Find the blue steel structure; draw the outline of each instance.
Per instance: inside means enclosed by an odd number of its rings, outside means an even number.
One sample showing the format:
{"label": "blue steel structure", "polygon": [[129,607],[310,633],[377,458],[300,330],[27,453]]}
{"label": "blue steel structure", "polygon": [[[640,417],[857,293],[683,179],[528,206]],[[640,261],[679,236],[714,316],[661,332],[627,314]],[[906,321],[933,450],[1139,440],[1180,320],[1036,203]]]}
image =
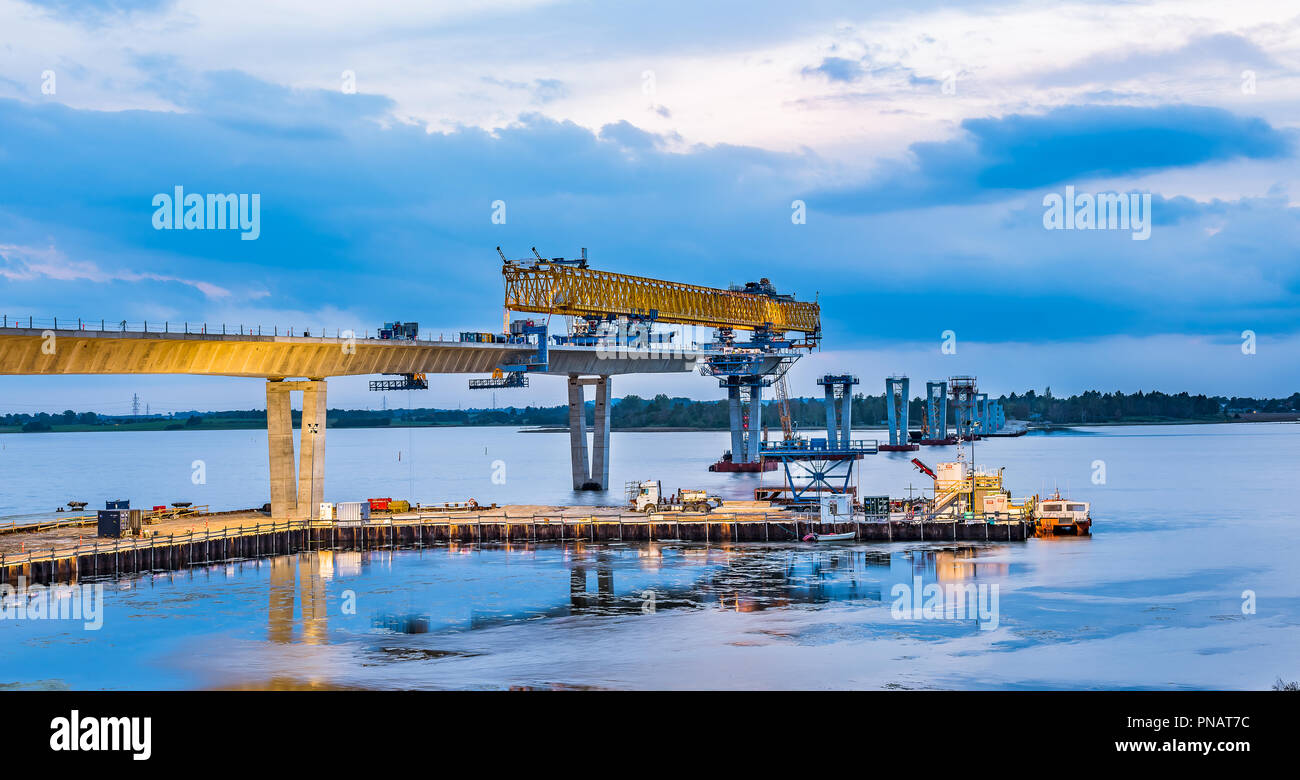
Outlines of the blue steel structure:
{"label": "blue steel structure", "polygon": [[949,386],[950,402],[954,412],[956,435],[963,440],[970,440],[976,433],[975,429],[977,421],[975,413],[976,395],[976,379],[972,376],[954,376],[949,379]]}
{"label": "blue steel structure", "polygon": [[880,451],[876,440],[853,440],[850,435],[852,420],[852,387],[858,383],[857,377],[850,375],[826,375],[817,380],[825,389],[827,404],[827,437],[803,438],[762,443],[762,458],[778,461],[783,469],[790,502],[795,505],[815,503],[821,493],[850,493],[855,462],[865,456]]}
{"label": "blue steel structure", "polygon": [[905,376],[886,377],[885,384],[885,401],[886,405],[890,447],[901,447],[911,445],[908,438],[909,420],[910,379]]}
{"label": "blue steel structure", "polygon": [[975,393],[974,417],[975,427],[978,436],[979,435],[990,433],[988,402],[988,393]]}
{"label": "blue steel structure", "polygon": [[701,367],[701,374],[718,377],[720,387],[727,391],[731,443],[730,460],[736,464],[758,464],[762,456],[762,389],[771,385],[787,371],[800,356],[794,349],[794,342],[765,328],[756,329],[749,342],[737,342],[732,328],[718,328],[715,342],[707,348],[718,351],[716,355],[710,355]]}
{"label": "blue steel structure", "polygon": [[926,419],[926,430],[927,436],[922,438],[926,441],[940,441],[948,439],[948,414],[947,381],[927,381]]}
{"label": "blue steel structure", "polygon": [[860,382],[856,376],[848,375],[828,375],[818,378],[817,383],[824,388],[827,420],[827,442],[833,448],[840,442],[850,442],[852,411],[852,387]]}

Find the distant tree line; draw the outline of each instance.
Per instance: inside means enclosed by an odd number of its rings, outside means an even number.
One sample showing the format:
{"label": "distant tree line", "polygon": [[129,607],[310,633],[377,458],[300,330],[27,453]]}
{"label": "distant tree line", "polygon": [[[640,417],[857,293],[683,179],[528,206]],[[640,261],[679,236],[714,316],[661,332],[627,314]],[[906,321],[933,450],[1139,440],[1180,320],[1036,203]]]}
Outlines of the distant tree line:
{"label": "distant tree line", "polygon": [[[1069,424],[1140,421],[1224,420],[1252,413],[1300,413],[1300,391],[1285,398],[1254,398],[1162,393],[1158,391],[1132,393],[1091,391],[1063,398],[1053,396],[1049,387],[1040,395],[1035,390],[1000,396],[1007,418],[1046,423]],[[449,426],[568,426],[567,405],[547,407],[533,406],[490,409],[438,409],[434,408],[369,410],[328,409],[328,427],[376,427],[410,424]],[[729,412],[726,400],[699,401],[660,394],[647,399],[632,394],[614,402],[611,414],[611,425],[622,428],[686,428],[727,429]],[[55,426],[82,425],[112,425],[158,418],[103,417],[92,412],[65,411],[61,413],[13,414],[0,415],[0,426],[35,432],[53,430]],[[201,427],[205,421],[241,420],[265,423],[265,409],[177,413],[168,429]],[[796,427],[808,429],[824,428],[826,420],[824,400],[815,398],[794,398],[789,401],[791,417]],[[860,424],[882,424],[886,418],[885,395],[856,395],[852,398],[853,420]],[[781,426],[776,402],[765,401],[762,411],[762,424],[777,430]],[[914,428],[923,421],[925,402],[919,397],[909,403],[909,414]],[[300,422],[300,412],[293,411],[294,422]]]}

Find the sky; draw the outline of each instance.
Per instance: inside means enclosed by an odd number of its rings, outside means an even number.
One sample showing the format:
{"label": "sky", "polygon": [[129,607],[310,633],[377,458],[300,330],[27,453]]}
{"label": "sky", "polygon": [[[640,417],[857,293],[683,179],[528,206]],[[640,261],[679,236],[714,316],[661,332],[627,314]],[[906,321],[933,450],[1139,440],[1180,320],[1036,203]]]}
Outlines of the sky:
{"label": "sky", "polygon": [[[368,330],[389,319],[417,320],[426,334],[496,329],[501,321],[500,245],[508,256],[574,256],[584,246],[595,268],[720,287],[768,276],[779,289],[822,304],[824,344],[790,373],[792,394],[815,395],[818,374],[852,372],[875,394],[889,374],[924,380],[972,373],[991,394],[1050,387],[1057,396],[1091,389],[1285,397],[1300,389],[1300,7],[1271,1],[1039,2],[587,2],[488,0],[476,3],[226,2],[0,0],[0,315]],[[264,407],[261,380],[131,375],[127,377],[0,377],[0,411],[128,411],[134,393],[154,411]],[[183,191],[259,195],[259,231],[252,241],[233,230],[156,230],[154,197]],[[1068,194],[1122,193],[1148,205],[1148,229],[1048,229],[1047,203]],[[700,375],[618,377],[613,392],[716,398],[716,382]],[[389,394],[389,406],[485,406],[493,399],[466,390],[466,376],[441,376],[422,394]],[[540,377],[530,388],[497,393],[498,405],[562,404],[563,382]],[[330,381],[330,406],[377,407],[381,397],[357,377]]]}

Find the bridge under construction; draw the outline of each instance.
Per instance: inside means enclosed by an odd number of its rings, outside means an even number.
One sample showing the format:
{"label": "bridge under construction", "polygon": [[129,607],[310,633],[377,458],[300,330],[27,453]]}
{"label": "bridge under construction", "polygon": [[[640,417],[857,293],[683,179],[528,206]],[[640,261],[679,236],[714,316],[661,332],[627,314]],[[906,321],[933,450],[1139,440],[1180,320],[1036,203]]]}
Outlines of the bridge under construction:
{"label": "bridge under construction", "polygon": [[[317,520],[324,495],[327,379],[340,376],[391,375],[402,387],[420,387],[428,374],[487,374],[490,378],[471,381],[474,388],[526,386],[529,374],[567,377],[573,489],[608,489],[613,375],[697,372],[718,377],[723,387],[733,388],[732,452],[757,455],[761,387],[769,384],[821,338],[819,305],[776,294],[768,280],[726,290],[589,269],[584,249],[580,260],[545,259],[534,253],[532,260],[504,261],[504,333],[462,333],[453,340],[420,339],[414,328],[388,327],[374,338],[340,330],[331,335],[183,325],[148,323],[138,329],[101,321],[52,322],[0,320],[0,375],[179,374],[261,378],[266,380],[270,499],[273,519]],[[674,343],[651,329],[656,322],[715,329],[707,343]],[[292,392],[302,392],[301,431],[296,464],[290,398]],[[585,387],[595,387],[595,414],[590,448],[586,428]],[[550,334],[548,321],[553,314],[573,320],[566,333]],[[747,422],[740,412],[740,388],[748,388],[752,404]],[[546,320],[511,320],[511,312],[546,315]],[[752,332],[750,341],[737,341],[736,330]]]}

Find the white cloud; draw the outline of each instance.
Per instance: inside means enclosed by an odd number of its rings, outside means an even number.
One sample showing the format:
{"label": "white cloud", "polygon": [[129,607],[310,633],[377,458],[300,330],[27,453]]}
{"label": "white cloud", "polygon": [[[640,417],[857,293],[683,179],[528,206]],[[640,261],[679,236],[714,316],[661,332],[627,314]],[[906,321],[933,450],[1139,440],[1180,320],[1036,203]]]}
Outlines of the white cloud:
{"label": "white cloud", "polygon": [[150,272],[103,269],[93,262],[69,259],[54,247],[43,248],[0,243],[0,276],[10,281],[33,281],[41,278],[57,281],[126,282],[130,283],[149,282],[163,282],[176,283],[192,287],[210,299],[227,298],[231,293],[227,289],[209,282]]}

